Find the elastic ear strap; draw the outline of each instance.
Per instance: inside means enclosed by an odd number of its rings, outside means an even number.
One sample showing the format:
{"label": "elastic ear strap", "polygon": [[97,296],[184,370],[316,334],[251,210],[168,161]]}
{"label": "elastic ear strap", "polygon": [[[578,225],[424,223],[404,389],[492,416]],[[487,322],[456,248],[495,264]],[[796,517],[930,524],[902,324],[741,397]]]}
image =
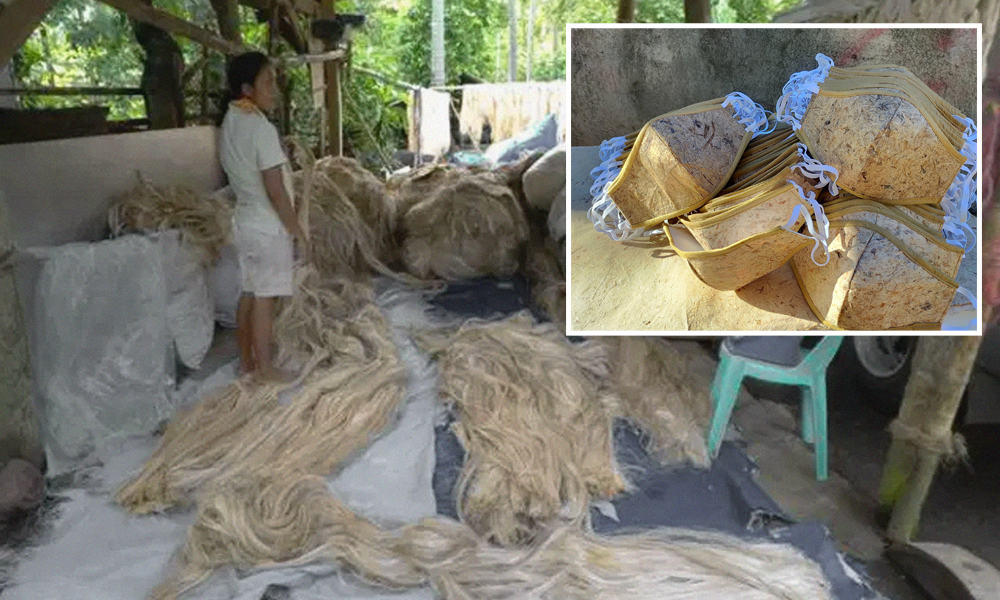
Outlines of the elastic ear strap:
{"label": "elastic ear strap", "polygon": [[754,138],[758,136],[773,132],[777,124],[776,119],[768,129],[769,119],[768,115],[773,114],[741,92],[733,92],[726,96],[722,104],[723,107],[732,106],[737,119]]}
{"label": "elastic ear strap", "polygon": [[[811,261],[817,266],[825,266],[829,261],[829,221],[822,207],[815,198],[815,192],[811,191],[807,194],[798,184],[791,180],[787,180],[796,190],[799,196],[805,203],[800,202],[794,206],[790,218],[782,228],[790,232],[813,240],[814,244],[810,254]],[[803,234],[793,228],[799,217],[801,212],[809,235]],[[815,259],[815,252],[822,246],[826,258],[822,264]],[[815,225],[810,215],[810,209],[815,219]]]}
{"label": "elastic ear strap", "polygon": [[971,206],[977,202],[976,181],[978,177],[977,155],[978,137],[976,125],[972,119],[954,115],[952,116],[967,126],[963,134],[964,143],[961,154],[967,158],[941,201],[941,206],[945,212],[944,223],[941,230],[947,242],[953,245],[962,247],[967,251],[974,247],[976,240],[975,231],[966,223]]}
{"label": "elastic ear strap", "polygon": [[815,58],[819,66],[812,70],[793,73],[782,89],[782,94],[776,103],[776,116],[778,120],[787,123],[796,131],[801,127],[801,120],[803,119],[813,94],[818,93],[820,84],[827,78],[829,71],[833,66],[833,60],[822,53],[818,53]]}
{"label": "elastic ear strap", "polygon": [[[813,179],[817,179],[819,183],[819,187],[826,185],[832,195],[839,195],[839,189],[835,183],[839,175],[839,171],[834,167],[820,162],[809,155],[807,147],[801,143],[797,143],[798,153],[801,161],[791,167],[792,170],[799,169],[802,174]],[[832,173],[832,178],[827,175]]]}
{"label": "elastic ear strap", "polygon": [[974,309],[978,308],[977,300],[974,294],[969,290],[963,286],[959,286],[956,291],[967,299],[972,303]]}

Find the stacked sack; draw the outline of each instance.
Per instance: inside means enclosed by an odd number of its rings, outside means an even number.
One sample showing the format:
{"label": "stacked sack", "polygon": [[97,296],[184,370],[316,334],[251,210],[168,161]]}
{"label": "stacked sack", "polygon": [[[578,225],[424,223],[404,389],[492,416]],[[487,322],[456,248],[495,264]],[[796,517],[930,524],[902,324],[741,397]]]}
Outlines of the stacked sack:
{"label": "stacked sack", "polygon": [[955,281],[960,262],[975,243],[974,231],[966,221],[976,198],[976,124],[947,103],[904,67],[889,65],[839,68],[825,55],[817,54],[818,68],[793,74],[784,87],[773,115],[739,92],[651,119],[639,132],[601,143],[602,164],[594,169],[593,202],[588,214],[596,229],[616,240],[643,238],[669,245],[705,284],[720,290],[735,290],[789,262],[807,302],[819,321],[832,329],[886,330],[939,328],[956,292],[976,299]]}

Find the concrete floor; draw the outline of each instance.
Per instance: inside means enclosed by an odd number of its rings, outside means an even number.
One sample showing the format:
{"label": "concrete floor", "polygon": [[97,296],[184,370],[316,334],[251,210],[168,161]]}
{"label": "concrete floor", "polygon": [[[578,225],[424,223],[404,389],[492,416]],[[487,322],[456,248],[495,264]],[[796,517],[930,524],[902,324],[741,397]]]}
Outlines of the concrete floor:
{"label": "concrete floor", "polygon": [[[848,378],[831,378],[828,391],[829,481],[815,481],[812,449],[803,442],[798,434],[799,397],[796,389],[751,383],[752,399],[746,394],[734,414],[733,421],[760,467],[759,482],[780,505],[796,518],[818,520],[826,524],[846,552],[865,561],[876,589],[888,598],[900,600],[923,600],[927,597],[906,580],[882,556],[882,528],[876,523],[877,493],[883,463],[891,438],[885,429],[892,417],[876,409],[867,393]],[[969,447],[969,462],[940,471],[924,508],[917,540],[957,543],[1000,568],[1000,483],[1000,425],[960,427]]]}

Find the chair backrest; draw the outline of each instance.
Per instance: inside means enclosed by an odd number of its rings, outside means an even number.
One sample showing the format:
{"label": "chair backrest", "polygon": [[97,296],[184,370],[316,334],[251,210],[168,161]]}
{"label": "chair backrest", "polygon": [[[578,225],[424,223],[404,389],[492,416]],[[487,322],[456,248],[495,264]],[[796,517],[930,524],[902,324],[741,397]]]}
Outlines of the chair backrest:
{"label": "chair backrest", "polygon": [[843,335],[835,335],[831,336],[827,336],[812,349],[804,358],[804,360],[825,367],[831,362],[842,344],[844,337]]}

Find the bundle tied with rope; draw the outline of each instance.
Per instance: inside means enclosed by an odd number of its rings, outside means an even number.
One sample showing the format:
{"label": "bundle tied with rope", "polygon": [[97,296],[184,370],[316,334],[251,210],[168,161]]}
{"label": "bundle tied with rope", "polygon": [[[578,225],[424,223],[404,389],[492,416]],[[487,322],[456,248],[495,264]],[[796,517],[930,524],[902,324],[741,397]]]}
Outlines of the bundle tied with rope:
{"label": "bundle tied with rope", "polygon": [[594,182],[590,189],[594,200],[587,214],[597,230],[618,241],[647,235],[665,221],[697,209],[719,192],[730,178],[741,156],[752,138],[768,132],[769,121],[765,109],[742,93],[734,92],[724,97],[702,102],[661,115],[650,120],[637,132],[602,142],[600,153],[602,163],[591,172]]}

